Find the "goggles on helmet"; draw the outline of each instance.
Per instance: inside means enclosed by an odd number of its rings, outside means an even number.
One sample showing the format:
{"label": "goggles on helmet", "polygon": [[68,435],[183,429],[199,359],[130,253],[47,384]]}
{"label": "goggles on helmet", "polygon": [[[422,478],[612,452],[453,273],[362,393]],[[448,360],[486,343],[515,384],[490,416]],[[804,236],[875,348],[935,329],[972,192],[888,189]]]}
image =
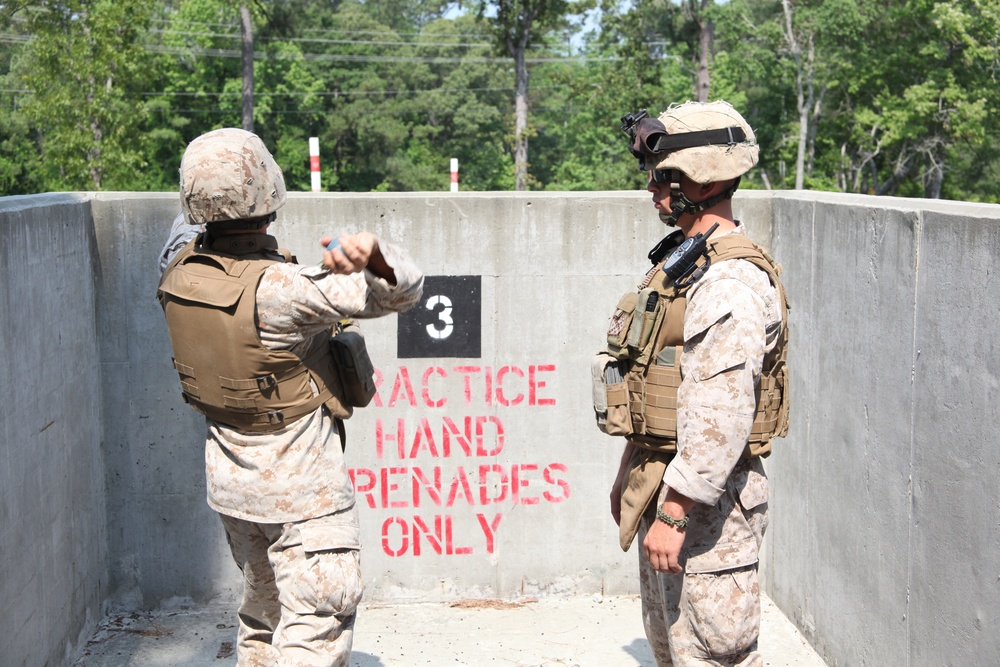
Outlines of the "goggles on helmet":
{"label": "goggles on helmet", "polygon": [[661,121],[649,117],[646,109],[641,109],[636,113],[628,113],[621,117],[621,128],[629,137],[629,151],[639,160],[639,169],[646,169],[646,160],[652,157],[655,165],[657,155],[700,146],[733,146],[747,140],[747,135],[743,128],[735,125],[721,128],[669,134]]}

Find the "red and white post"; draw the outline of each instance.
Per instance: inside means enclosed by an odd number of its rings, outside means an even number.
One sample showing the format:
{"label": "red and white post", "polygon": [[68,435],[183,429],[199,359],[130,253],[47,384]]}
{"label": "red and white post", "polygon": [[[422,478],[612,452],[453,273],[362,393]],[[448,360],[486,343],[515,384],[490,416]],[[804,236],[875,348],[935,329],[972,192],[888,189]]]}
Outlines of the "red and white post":
{"label": "red and white post", "polygon": [[312,192],[321,192],[320,167],[319,148],[318,137],[310,137],[308,141],[310,160],[311,182],[311,188]]}
{"label": "red and white post", "polygon": [[451,183],[450,192],[458,192],[458,158],[450,158],[451,179]]}

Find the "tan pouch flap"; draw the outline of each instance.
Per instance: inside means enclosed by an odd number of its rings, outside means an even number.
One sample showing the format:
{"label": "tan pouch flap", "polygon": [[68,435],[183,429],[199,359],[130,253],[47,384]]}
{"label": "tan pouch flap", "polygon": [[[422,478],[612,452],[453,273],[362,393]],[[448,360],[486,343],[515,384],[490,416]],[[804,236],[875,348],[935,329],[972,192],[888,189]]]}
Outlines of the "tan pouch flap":
{"label": "tan pouch flap", "polygon": [[621,501],[620,544],[623,551],[628,551],[637,533],[640,519],[659,490],[667,463],[658,456],[651,457],[649,452],[641,448],[637,448],[630,462],[630,468],[626,484],[623,485]]}
{"label": "tan pouch flap", "polygon": [[[242,283],[220,277],[214,268],[206,267],[202,269],[196,264],[186,264],[168,272],[158,289],[177,298],[223,308],[234,306],[239,300],[245,288]],[[210,271],[213,275],[207,275]]]}
{"label": "tan pouch flap", "polygon": [[361,549],[360,529],[357,516],[357,508],[353,507],[333,514],[305,521],[297,524],[303,547],[306,552],[312,553],[345,549]]}

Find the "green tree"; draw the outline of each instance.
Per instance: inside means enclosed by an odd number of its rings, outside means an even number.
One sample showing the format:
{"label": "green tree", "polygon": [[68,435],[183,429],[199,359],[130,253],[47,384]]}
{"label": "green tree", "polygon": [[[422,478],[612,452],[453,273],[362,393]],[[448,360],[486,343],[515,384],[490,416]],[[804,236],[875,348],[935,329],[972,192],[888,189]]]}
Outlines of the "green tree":
{"label": "green tree", "polygon": [[147,55],[141,44],[154,3],[150,0],[68,0],[61,2],[32,3],[17,12],[31,38],[24,46],[14,70],[20,85],[33,93],[25,97],[21,109],[25,120],[37,133],[42,159],[36,166],[42,170],[45,187],[58,190],[75,189],[128,188],[137,172],[145,168],[143,138],[137,130],[147,111],[142,103],[136,103],[136,93],[145,87]]}
{"label": "green tree", "polygon": [[578,13],[589,7],[589,3],[574,3],[568,0],[479,0],[479,18],[486,18],[493,31],[498,51],[511,57],[514,62],[515,81],[513,146],[515,190],[522,191],[529,188],[529,86],[528,53],[533,44],[541,42],[547,32],[562,25],[567,14]]}

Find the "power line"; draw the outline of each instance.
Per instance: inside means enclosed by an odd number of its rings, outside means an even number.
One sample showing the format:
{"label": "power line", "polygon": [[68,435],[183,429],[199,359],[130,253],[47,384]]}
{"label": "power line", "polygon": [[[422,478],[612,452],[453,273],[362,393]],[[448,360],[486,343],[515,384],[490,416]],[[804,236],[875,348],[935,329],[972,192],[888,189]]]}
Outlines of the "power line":
{"label": "power line", "polygon": [[[256,41],[267,43],[281,43],[285,42],[374,46],[399,46],[468,48],[475,47],[490,47],[491,43],[470,43],[428,42],[396,41],[383,41],[309,38],[263,38]],[[222,38],[231,39],[241,39],[241,34],[221,33],[211,33],[153,29],[148,32],[164,35],[174,35],[194,37]]]}
{"label": "power line", "polygon": [[[380,109],[379,113],[386,115],[428,114],[435,113],[443,115],[452,115],[463,112],[457,109],[423,108],[425,109]],[[231,110],[217,109],[183,109],[155,110],[156,113],[177,114],[184,114],[231,115],[240,116],[242,112],[241,108],[235,108]],[[330,109],[313,109],[309,110],[297,109],[284,109],[282,110],[269,110],[261,113],[262,116],[279,115],[322,115],[331,113]],[[533,106],[534,111],[575,111],[580,108],[576,106],[551,106]],[[337,114],[352,114],[356,115],[369,114],[370,110],[362,109],[336,109]]]}
{"label": "power line", "polygon": [[[515,87],[477,87],[473,88],[439,88],[415,90],[356,91],[291,91],[279,92],[255,91],[255,95],[280,96],[306,96],[310,95],[339,97],[344,96],[389,95],[397,95],[431,93],[484,92],[509,92],[514,91]],[[238,97],[242,96],[242,91],[204,92],[175,91],[171,92],[144,92],[138,94],[146,96],[189,96]],[[530,90],[554,89],[571,87],[568,83],[563,85],[531,86]]]}
{"label": "power line", "polygon": [[[254,60],[295,60],[300,58],[307,61],[328,62],[390,62],[413,63],[417,62],[433,64],[462,63],[510,64],[512,57],[500,57],[394,56],[296,53],[292,54],[254,51]],[[145,48],[150,52],[180,56],[191,55],[211,57],[242,58],[242,51],[235,49],[209,48],[188,48],[151,45]],[[568,57],[527,57],[526,62],[534,64],[552,62],[609,62],[622,60],[618,57],[590,57],[570,56]]]}
{"label": "power line", "polygon": [[[304,28],[299,32],[308,33],[335,34],[388,36],[419,36],[426,33],[420,32],[399,32],[391,30],[354,30],[338,28]],[[241,28],[240,24],[235,22],[225,23],[220,23],[184,20],[176,18],[165,19],[151,18],[151,22],[160,23],[190,25],[199,25],[228,28],[239,31]],[[492,36],[487,33],[453,33],[449,32],[448,35],[460,37],[488,38]]]}
{"label": "power line", "polygon": [[[424,32],[398,32],[394,30],[349,30],[342,28],[304,28],[299,32],[317,32],[323,34],[345,35],[408,36],[419,37]],[[231,28],[237,31],[241,30],[240,23],[213,23],[205,21],[185,21],[177,18],[163,19],[154,18],[149,20],[155,23],[166,23],[172,25],[198,25],[211,26],[219,28]],[[469,32],[448,32],[448,36],[463,37],[474,37],[478,39],[490,38],[489,34]]]}
{"label": "power line", "polygon": [[[513,87],[475,87],[473,88],[443,88],[412,90],[360,91],[292,91],[274,92],[255,90],[255,96],[287,97],[316,95],[317,96],[340,97],[378,95],[394,95],[434,93],[487,92],[511,92],[517,89]],[[242,97],[242,91],[146,91],[124,96],[173,97]],[[535,86],[529,86],[529,91],[569,88],[571,84]],[[21,89],[0,89],[0,93],[19,93],[34,94],[35,90]]]}
{"label": "power line", "polygon": [[[407,63],[420,62],[433,64],[466,63],[506,64],[513,60],[509,57],[464,56],[460,57],[438,56],[389,56],[342,54],[286,53],[254,51],[254,60],[294,60],[300,58],[307,61],[348,62],[400,62]],[[231,58],[242,58],[242,51],[238,49],[191,47],[179,47],[160,45],[148,45],[144,48],[149,52],[168,55]],[[558,56],[556,57],[527,57],[526,62],[534,64],[549,62],[607,62],[621,59],[617,57],[604,57]],[[0,42],[17,43],[27,43],[32,36],[4,33],[0,33]],[[401,46],[395,42],[392,46]]]}

